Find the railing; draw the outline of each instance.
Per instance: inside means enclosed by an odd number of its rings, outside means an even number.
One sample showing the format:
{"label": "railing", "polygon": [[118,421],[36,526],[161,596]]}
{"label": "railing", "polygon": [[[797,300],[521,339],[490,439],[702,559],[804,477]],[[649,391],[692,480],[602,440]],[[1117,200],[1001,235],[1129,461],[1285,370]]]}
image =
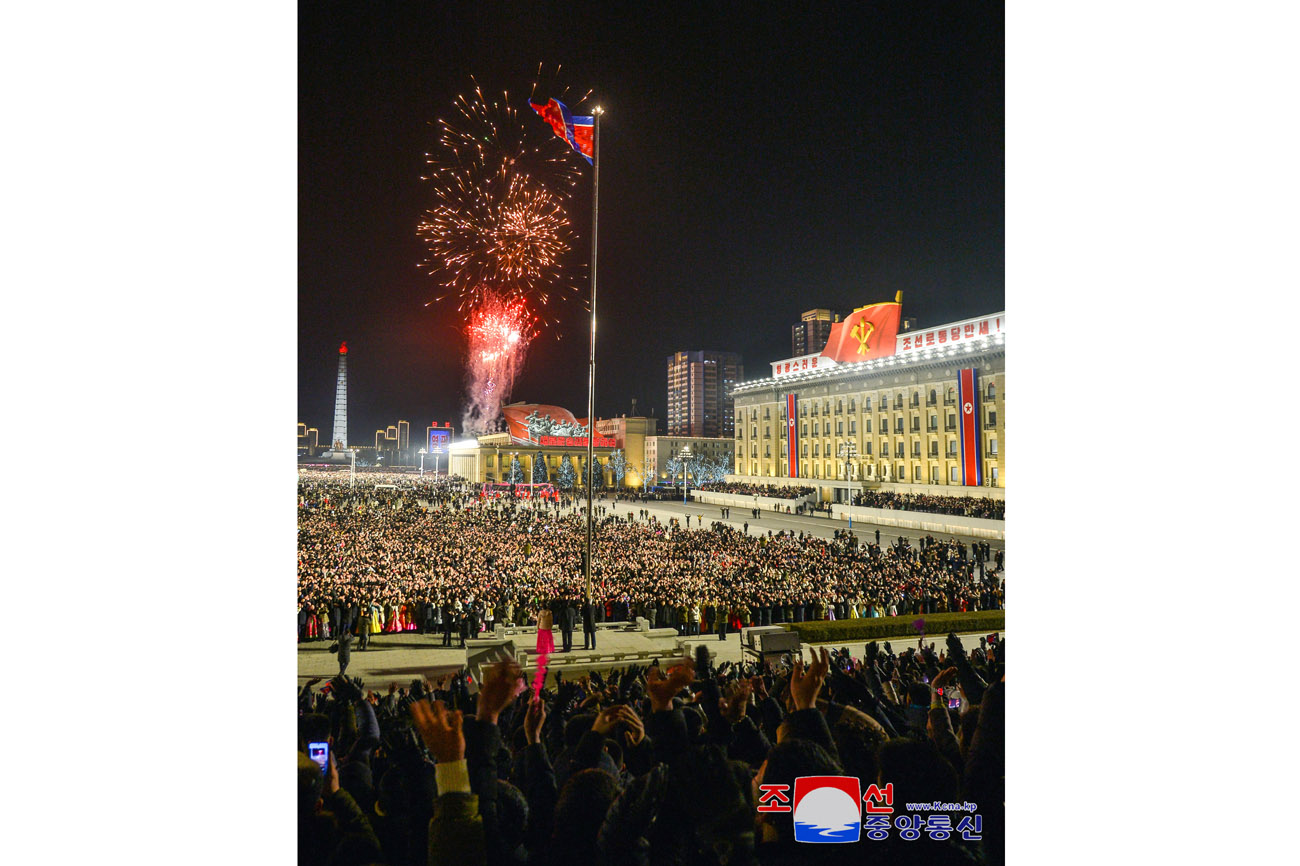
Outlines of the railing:
{"label": "railing", "polygon": [[943,403],[944,406],[956,406],[956,399],[949,397],[945,397]]}
{"label": "railing", "polygon": [[958,426],[954,423],[950,423],[945,425],[945,432],[955,432]]}

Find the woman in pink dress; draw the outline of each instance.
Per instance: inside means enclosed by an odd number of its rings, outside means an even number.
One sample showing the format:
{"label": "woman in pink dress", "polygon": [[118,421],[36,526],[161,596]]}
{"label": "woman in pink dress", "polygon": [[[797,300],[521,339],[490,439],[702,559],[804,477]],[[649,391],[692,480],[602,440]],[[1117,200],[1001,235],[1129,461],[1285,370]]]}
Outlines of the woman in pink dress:
{"label": "woman in pink dress", "polygon": [[536,613],[537,625],[537,636],[536,647],[537,657],[536,666],[532,689],[535,696],[539,696],[544,683],[549,656],[554,653],[555,646],[552,632],[553,620],[552,611],[545,604],[540,604]]}

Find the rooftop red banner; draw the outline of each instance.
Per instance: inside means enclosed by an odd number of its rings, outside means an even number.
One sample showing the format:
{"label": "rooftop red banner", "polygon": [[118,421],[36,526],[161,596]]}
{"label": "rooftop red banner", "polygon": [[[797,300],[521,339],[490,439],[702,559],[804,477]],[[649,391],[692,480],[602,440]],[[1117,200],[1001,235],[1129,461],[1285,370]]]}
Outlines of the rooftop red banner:
{"label": "rooftop red banner", "polygon": [[857,309],[843,321],[832,325],[831,332],[822,354],[841,364],[892,356],[896,350],[896,340],[900,322],[901,304],[897,302],[884,302]]}

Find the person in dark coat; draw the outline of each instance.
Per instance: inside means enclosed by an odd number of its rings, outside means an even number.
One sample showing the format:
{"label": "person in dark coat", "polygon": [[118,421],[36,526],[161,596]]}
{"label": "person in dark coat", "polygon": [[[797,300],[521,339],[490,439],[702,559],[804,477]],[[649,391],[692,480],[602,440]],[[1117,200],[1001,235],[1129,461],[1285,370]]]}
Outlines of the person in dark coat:
{"label": "person in dark coat", "polygon": [[369,601],[360,608],[365,614],[358,617],[357,629],[359,634],[359,650],[363,651],[368,648],[373,621]]}
{"label": "person in dark coat", "polygon": [[444,604],[442,611],[443,647],[452,647],[452,636],[456,627],[456,618],[454,608],[451,604]]}
{"label": "person in dark coat", "polygon": [[596,649],[596,644],[595,610],[594,606],[591,602],[585,602],[582,609],[584,636],[584,649]]}
{"label": "person in dark coat", "polygon": [[337,652],[339,665],[339,675],[343,676],[350,661],[350,654],[351,644],[354,637],[350,632],[344,632],[338,636],[337,642],[329,648],[331,652]]}
{"label": "person in dark coat", "polygon": [[561,652],[571,652],[573,648],[573,635],[576,617],[576,612],[570,600],[560,600],[558,604],[557,617],[560,626],[562,638],[562,647]]}

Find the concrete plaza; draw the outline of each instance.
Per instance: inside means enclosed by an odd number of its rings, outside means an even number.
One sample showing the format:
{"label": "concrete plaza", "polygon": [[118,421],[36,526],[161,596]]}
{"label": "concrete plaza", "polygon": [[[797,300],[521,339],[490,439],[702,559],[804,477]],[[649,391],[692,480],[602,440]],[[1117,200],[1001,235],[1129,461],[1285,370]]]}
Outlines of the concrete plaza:
{"label": "concrete plaza", "polygon": [[[691,646],[702,642],[715,656],[715,663],[741,661],[741,636],[733,633],[721,641],[715,635],[681,639],[674,637],[652,637],[640,632],[598,627],[596,651],[581,650],[582,632],[575,630],[575,651],[553,655],[547,684],[553,684],[553,672],[558,669],[574,676],[591,669],[603,670],[635,663],[646,666],[655,658],[665,661],[680,656],[679,639]],[[409,633],[372,636],[369,650],[357,651],[355,642],[347,672],[349,676],[362,678],[366,689],[385,690],[390,682],[406,685],[421,676],[433,678],[466,663],[466,650],[458,647],[442,648],[442,636]],[[329,678],[338,673],[337,656],[328,652],[329,641],[317,641],[298,645],[298,687],[313,677]],[[535,633],[526,633],[515,638],[514,649],[529,651],[530,660],[535,646]],[[824,644],[829,647],[848,646],[854,657],[863,655],[866,642]],[[915,638],[889,638],[896,652],[918,644]],[[982,632],[959,635],[968,650],[978,645]],[[942,650],[945,635],[928,635],[925,640]],[[553,632],[558,647],[561,632],[557,627]]]}

